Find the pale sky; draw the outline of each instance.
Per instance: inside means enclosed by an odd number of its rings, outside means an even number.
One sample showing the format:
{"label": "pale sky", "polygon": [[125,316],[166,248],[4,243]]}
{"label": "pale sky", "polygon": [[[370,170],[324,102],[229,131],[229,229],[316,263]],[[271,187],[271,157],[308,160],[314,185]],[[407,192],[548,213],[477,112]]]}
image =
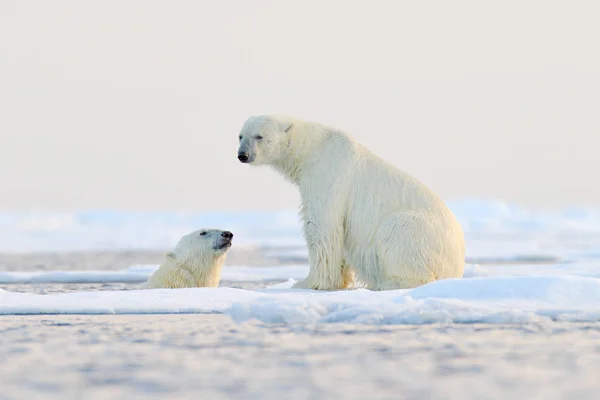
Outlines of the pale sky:
{"label": "pale sky", "polygon": [[244,120],[253,113],[274,112],[289,114],[345,129],[377,154],[421,180],[447,200],[470,197],[502,199],[536,207],[600,205],[600,30],[598,1],[376,1],[330,0],[114,1],[42,1],[0,0],[0,210],[30,210],[73,211],[90,209],[199,211],[297,209],[298,191],[273,171],[240,164],[237,159],[237,136]]}

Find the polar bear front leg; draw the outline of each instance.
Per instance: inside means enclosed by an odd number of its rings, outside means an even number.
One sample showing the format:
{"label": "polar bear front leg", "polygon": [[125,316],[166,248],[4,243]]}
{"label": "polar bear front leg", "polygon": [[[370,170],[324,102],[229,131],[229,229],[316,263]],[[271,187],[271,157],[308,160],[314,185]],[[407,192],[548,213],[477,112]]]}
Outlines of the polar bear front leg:
{"label": "polar bear front leg", "polygon": [[309,255],[309,274],[304,280],[299,282],[294,285],[295,288],[299,288],[321,290],[339,290],[347,287],[347,281],[344,277],[342,271],[342,249],[343,238],[342,223],[337,224],[333,221],[337,220],[330,215],[320,220],[312,217],[305,220],[304,229]]}

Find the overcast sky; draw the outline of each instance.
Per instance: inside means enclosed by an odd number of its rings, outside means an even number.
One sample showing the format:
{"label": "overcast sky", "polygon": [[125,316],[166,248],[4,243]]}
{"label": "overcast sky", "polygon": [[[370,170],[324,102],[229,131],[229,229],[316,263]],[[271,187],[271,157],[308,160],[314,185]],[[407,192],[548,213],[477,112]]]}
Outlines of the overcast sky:
{"label": "overcast sky", "polygon": [[0,0],[0,210],[39,208],[60,211],[92,209],[173,210],[296,209],[299,199],[296,189],[271,170],[252,168],[237,162],[237,135],[244,120],[253,113],[280,112],[346,129],[371,150],[423,181],[447,200],[468,197],[497,198],[537,207],[600,205],[600,59],[599,1],[338,1],[331,0],[113,1],[40,1]]}

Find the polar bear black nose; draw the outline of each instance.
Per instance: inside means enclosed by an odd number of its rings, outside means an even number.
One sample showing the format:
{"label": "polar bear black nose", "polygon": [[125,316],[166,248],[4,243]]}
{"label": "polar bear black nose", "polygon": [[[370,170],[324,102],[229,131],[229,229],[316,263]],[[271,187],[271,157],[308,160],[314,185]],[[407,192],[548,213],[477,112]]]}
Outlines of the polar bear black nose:
{"label": "polar bear black nose", "polygon": [[249,157],[249,154],[247,153],[238,153],[238,157],[239,161],[244,162],[248,161]]}
{"label": "polar bear black nose", "polygon": [[232,232],[228,231],[226,231],[222,233],[222,237],[224,237],[230,239],[234,236],[233,235]]}

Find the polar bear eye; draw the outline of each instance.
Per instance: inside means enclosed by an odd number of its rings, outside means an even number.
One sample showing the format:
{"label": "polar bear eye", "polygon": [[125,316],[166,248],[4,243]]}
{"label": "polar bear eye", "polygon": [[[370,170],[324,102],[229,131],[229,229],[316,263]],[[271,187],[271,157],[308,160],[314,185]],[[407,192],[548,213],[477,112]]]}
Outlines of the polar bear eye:
{"label": "polar bear eye", "polygon": [[204,231],[200,233],[200,236],[204,236],[208,233]]}
{"label": "polar bear eye", "polygon": [[263,138],[263,136],[259,135],[255,136],[255,139],[260,140],[264,139]]}
{"label": "polar bear eye", "polygon": [[242,140],[242,135],[240,135],[239,138],[239,140]]}

